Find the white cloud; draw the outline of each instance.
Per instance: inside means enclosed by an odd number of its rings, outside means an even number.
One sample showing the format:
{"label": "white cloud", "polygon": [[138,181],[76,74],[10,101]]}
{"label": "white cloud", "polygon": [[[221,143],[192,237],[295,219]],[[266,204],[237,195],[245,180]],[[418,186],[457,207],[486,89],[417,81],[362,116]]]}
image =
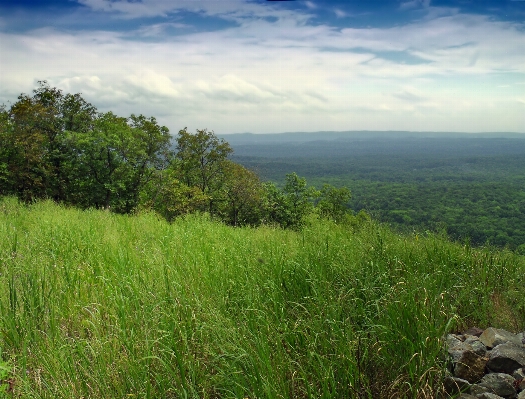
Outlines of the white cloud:
{"label": "white cloud", "polygon": [[[205,14],[238,20],[240,25],[212,32],[167,34],[167,28],[182,28],[183,21],[151,24],[131,32],[83,31],[72,32],[44,29],[23,33],[0,33],[0,50],[3,55],[0,78],[0,103],[15,99],[20,92],[31,92],[37,79],[44,79],[67,92],[80,92],[102,111],[111,110],[121,115],[136,113],[156,116],[174,132],[187,125],[191,130],[206,127],[220,133],[251,131],[270,132],[306,130],[393,129],[407,130],[524,131],[523,97],[516,93],[525,73],[525,34],[519,25],[491,20],[482,16],[450,13],[391,28],[336,29],[328,25],[307,25],[310,14],[240,1],[146,1],[140,3],[81,0],[94,9],[120,8],[127,17],[175,12],[183,7]],[[509,73],[517,74],[513,95],[493,93],[495,86],[509,83],[500,81],[499,76]],[[395,58],[406,54],[429,61],[419,64],[403,63]],[[279,21],[272,23],[260,16],[276,16]],[[133,41],[133,37],[147,37],[147,41]],[[437,15],[430,6],[427,13]]]}
{"label": "white cloud", "polygon": [[305,1],[305,5],[308,6],[306,7],[312,10],[317,8],[316,4],[312,1]]}
{"label": "white cloud", "polygon": [[343,18],[347,16],[347,13],[340,9],[334,9],[334,12],[337,18]]}
{"label": "white cloud", "polygon": [[401,3],[400,5],[400,9],[404,10],[408,9],[419,8],[423,7],[424,8],[428,8],[430,5],[431,1],[429,0],[409,0],[411,1],[406,1]]}

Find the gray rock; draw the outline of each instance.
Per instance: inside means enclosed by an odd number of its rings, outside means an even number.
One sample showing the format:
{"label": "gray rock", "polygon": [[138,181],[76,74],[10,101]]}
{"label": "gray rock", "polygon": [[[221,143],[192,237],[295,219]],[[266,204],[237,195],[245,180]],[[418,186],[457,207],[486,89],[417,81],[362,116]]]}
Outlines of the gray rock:
{"label": "gray rock", "polygon": [[491,373],[493,374],[488,374],[483,377],[479,385],[487,388],[493,393],[497,395],[504,396],[516,396],[516,391],[513,385],[515,379],[511,376],[507,374],[501,373]]}
{"label": "gray rock", "polygon": [[476,327],[472,327],[463,333],[465,334],[463,335],[470,335],[478,337],[485,331],[481,329]]}
{"label": "gray rock", "polygon": [[521,341],[521,338],[516,335],[505,330],[490,327],[485,330],[480,336],[480,340],[485,346],[489,348],[493,348],[499,345],[504,343],[511,342],[519,346],[523,345]]}
{"label": "gray rock", "polygon": [[466,380],[459,378],[450,376],[446,376],[444,380],[444,387],[446,392],[450,395],[457,394],[462,392],[466,392],[468,391],[470,387],[470,383]]}
{"label": "gray rock", "polygon": [[487,388],[483,386],[481,386],[477,384],[474,384],[470,386],[470,390],[469,391],[472,395],[476,396],[480,395],[484,393],[488,393],[492,392]]}
{"label": "gray rock", "polygon": [[512,374],[512,375],[515,379],[520,380],[525,378],[525,370],[522,368],[515,370]]}
{"label": "gray rock", "polygon": [[519,393],[517,397],[517,399],[525,399],[525,391],[523,391]]}
{"label": "gray rock", "polygon": [[454,334],[447,334],[446,339],[446,344],[448,348],[451,348],[458,345],[463,341],[458,335]]}
{"label": "gray rock", "polygon": [[477,399],[477,397],[472,395],[463,393],[462,395],[461,393],[461,395],[456,398],[458,399]]}
{"label": "gray rock", "polygon": [[453,363],[457,363],[465,351],[470,351],[475,353],[480,356],[484,356],[487,352],[486,348],[478,339],[477,343],[474,341],[469,342],[465,341],[463,342],[455,343],[455,345],[451,347],[449,346],[448,352],[451,358]]}
{"label": "gray rock", "polygon": [[485,373],[485,367],[488,359],[486,357],[482,357],[478,355],[472,351],[468,350],[462,352],[460,357],[454,366],[454,376],[458,378],[466,380],[470,383],[475,383],[481,380]]}
{"label": "gray rock", "polygon": [[463,345],[468,346],[469,346],[472,351],[481,356],[485,356],[487,352],[487,349],[485,345],[480,341],[478,337],[474,336],[467,336],[464,342],[463,341]]}
{"label": "gray rock", "polygon": [[525,348],[517,346],[511,343],[505,343],[497,346],[490,352],[487,367],[494,372],[501,372],[511,374],[518,369],[525,366]]}
{"label": "gray rock", "polygon": [[521,339],[522,344],[525,344],[525,332],[521,332],[517,334],[516,334],[519,339]]}
{"label": "gray rock", "polygon": [[484,393],[482,394],[477,396],[478,399],[506,399],[498,395],[491,393]]}

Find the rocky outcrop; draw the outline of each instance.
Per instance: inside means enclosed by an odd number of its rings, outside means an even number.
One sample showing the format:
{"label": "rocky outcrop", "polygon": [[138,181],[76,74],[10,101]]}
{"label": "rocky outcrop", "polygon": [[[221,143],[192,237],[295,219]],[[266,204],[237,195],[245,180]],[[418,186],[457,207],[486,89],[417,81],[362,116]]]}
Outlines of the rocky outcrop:
{"label": "rocky outcrop", "polygon": [[447,351],[450,359],[450,375],[445,378],[444,385],[446,391],[450,397],[455,397],[463,399],[525,399],[525,337],[524,333],[516,334],[503,330],[490,327],[485,330],[472,328],[461,334],[449,334],[446,338]]}

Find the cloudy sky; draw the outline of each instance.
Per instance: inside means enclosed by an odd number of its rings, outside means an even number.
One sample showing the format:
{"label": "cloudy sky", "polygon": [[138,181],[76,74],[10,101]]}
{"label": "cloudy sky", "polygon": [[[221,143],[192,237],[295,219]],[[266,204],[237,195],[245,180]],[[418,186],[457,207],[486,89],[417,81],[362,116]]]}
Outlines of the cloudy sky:
{"label": "cloudy sky", "polygon": [[155,117],[174,132],[187,126],[191,130],[207,128],[221,134],[246,132],[261,133],[332,130],[391,130],[481,132],[488,131],[525,132],[525,0],[317,0],[275,1],[253,0],[0,0],[0,103],[8,106],[22,93],[31,93],[38,80],[46,80],[53,86],[70,93],[80,93],[101,111],[113,111],[122,116],[138,113]]}

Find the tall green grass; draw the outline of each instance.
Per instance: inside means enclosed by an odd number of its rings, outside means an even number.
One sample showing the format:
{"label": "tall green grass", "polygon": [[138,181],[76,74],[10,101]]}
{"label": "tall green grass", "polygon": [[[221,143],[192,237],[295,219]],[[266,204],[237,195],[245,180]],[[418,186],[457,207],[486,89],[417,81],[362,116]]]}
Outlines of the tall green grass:
{"label": "tall green grass", "polygon": [[42,202],[27,206],[8,198],[0,201],[0,346],[4,364],[9,364],[15,396],[27,398],[432,398],[439,394],[445,364],[442,338],[445,333],[469,325],[506,327],[515,331],[525,322],[525,288],[521,282],[525,260],[509,252],[470,248],[434,235],[409,237],[396,235],[383,226],[361,219],[343,227],[314,219],[301,233],[270,228],[232,228],[195,214],[168,224],[153,214],[122,216],[100,211],[80,211]]}

